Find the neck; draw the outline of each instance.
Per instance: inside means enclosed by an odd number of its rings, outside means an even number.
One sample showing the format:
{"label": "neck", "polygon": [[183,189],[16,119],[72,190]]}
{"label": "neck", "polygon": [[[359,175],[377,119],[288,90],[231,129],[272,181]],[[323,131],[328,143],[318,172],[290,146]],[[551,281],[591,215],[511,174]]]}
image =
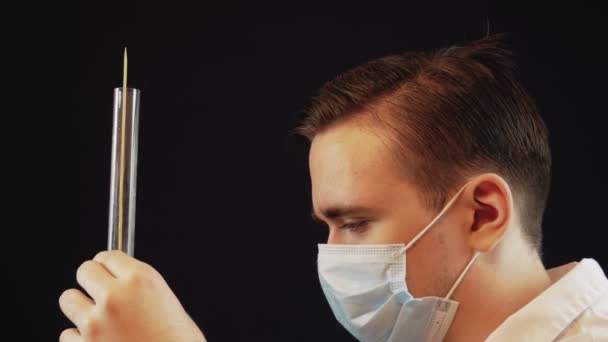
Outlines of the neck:
{"label": "neck", "polygon": [[460,303],[457,313],[444,341],[483,341],[510,316],[528,303],[551,285],[551,281],[538,255],[530,252],[527,246],[522,246],[522,250],[515,251],[511,248],[508,252],[497,247],[491,254],[481,254],[460,285],[456,290],[452,298]]}

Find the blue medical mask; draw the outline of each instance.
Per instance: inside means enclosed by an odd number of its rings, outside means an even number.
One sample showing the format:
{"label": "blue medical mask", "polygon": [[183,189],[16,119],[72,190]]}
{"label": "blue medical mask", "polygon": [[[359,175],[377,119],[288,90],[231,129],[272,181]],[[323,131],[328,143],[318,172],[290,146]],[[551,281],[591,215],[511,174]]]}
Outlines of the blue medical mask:
{"label": "blue medical mask", "polygon": [[322,289],[337,320],[354,336],[361,341],[371,342],[382,341],[442,341],[453,320],[459,303],[449,298],[479,255],[477,251],[445,297],[426,297],[414,298],[408,289],[406,282],[406,251],[438,221],[451,206],[466,187],[466,184],[448,203],[436,217],[407,244],[375,245],[337,245],[319,244],[318,265],[318,273]]}

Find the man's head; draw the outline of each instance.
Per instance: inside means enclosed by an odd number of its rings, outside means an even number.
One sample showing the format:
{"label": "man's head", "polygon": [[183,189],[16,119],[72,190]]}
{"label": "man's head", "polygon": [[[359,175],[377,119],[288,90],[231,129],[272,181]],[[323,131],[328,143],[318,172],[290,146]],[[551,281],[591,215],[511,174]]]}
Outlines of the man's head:
{"label": "man's head", "polygon": [[[463,46],[456,46],[433,53],[411,53],[380,58],[348,71],[323,86],[298,131],[312,140],[310,158],[314,214],[330,226],[328,243],[363,244],[408,243],[467,181],[471,182],[451,209],[411,251],[417,269],[409,268],[410,255],[408,250],[408,277],[425,269],[444,274],[445,284],[419,282],[411,292],[423,294],[444,290],[467,261],[462,255],[471,256],[471,250],[489,251],[511,231],[511,239],[519,240],[532,251],[540,250],[542,217],[549,189],[551,160],[546,128],[531,98],[516,79],[510,53],[503,48],[498,38],[491,37]],[[445,260],[458,260],[454,266]]]}

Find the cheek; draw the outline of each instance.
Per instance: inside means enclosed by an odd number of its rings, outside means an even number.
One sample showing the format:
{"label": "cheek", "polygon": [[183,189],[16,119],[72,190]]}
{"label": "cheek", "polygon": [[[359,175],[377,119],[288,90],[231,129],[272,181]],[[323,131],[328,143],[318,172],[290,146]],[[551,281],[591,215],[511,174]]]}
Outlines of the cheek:
{"label": "cheek", "polygon": [[384,216],[383,218],[372,223],[365,237],[366,243],[373,244],[407,244],[417,235],[427,222],[423,219],[420,219],[406,212],[397,212],[393,214]]}
{"label": "cheek", "polygon": [[[360,233],[350,233],[352,240],[356,240],[358,244],[406,244],[408,235],[406,230],[402,227],[389,221],[376,221],[370,223],[369,228]],[[349,236],[349,233],[345,234]]]}
{"label": "cheek", "polygon": [[430,233],[422,237],[418,242],[407,251],[406,264],[406,280],[408,288],[414,297],[435,296],[443,297],[449,292],[451,275],[449,263],[450,261],[448,250],[445,243],[435,234]]}

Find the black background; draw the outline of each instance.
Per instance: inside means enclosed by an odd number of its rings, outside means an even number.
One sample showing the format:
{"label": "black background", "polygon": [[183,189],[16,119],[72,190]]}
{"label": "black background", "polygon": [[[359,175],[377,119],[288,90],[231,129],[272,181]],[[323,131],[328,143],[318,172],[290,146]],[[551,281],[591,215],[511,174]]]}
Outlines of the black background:
{"label": "black background", "polygon": [[548,268],[590,256],[608,268],[605,238],[605,141],[603,121],[605,114],[605,27],[599,7],[567,4],[548,7],[480,4],[370,5],[354,9],[350,6],[329,8],[290,4],[280,6],[183,6],[176,3],[128,3],[84,2],[80,4],[51,3],[24,8],[13,32],[19,57],[27,133],[33,189],[28,194],[28,244],[23,266],[30,286],[27,340],[53,341],[68,324],[56,302],[63,289],[75,286],[75,271],[82,262],[106,247],[110,165],[112,93],[122,82],[122,48],[129,47],[129,86],[142,89],[135,256],[157,267],[210,341],[351,341],[350,337],[335,321],[319,288],[316,272],[316,243],[324,241],[325,231],[310,221],[310,193],[305,144],[287,136],[316,89],[339,73],[372,58],[413,49],[432,49],[484,36],[488,19],[491,33],[508,33],[526,86],[537,100],[550,130],[554,163],[552,189],[545,217],[544,262]]}

